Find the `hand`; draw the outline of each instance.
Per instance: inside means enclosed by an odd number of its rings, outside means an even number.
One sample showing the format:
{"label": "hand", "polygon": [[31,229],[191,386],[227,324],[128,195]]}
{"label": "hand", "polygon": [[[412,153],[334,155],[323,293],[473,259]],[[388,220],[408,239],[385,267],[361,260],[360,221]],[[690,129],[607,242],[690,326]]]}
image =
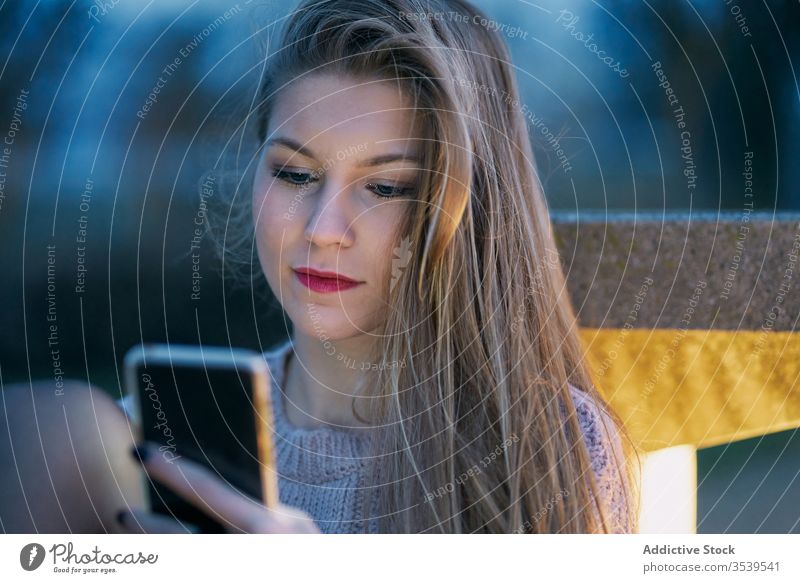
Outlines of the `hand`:
{"label": "hand", "polygon": [[[133,458],[140,462],[149,476],[164,485],[211,517],[223,524],[228,532],[241,533],[321,533],[312,518],[299,509],[283,505],[273,508],[268,508],[230,487],[204,466],[185,458],[174,458],[168,461],[163,455],[155,455],[158,450],[156,444],[145,443],[132,450]],[[118,514],[118,522],[127,532],[164,533],[177,533],[198,532],[197,527],[163,515],[151,513],[141,509],[125,509]]]}

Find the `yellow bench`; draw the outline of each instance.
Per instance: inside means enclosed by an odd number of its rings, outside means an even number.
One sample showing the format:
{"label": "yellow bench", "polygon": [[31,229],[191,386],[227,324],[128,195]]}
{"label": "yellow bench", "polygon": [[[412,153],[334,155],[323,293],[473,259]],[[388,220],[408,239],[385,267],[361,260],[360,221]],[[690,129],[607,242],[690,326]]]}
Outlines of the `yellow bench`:
{"label": "yellow bench", "polygon": [[640,532],[696,532],[697,519],[697,450],[800,427],[800,333],[795,331],[800,315],[800,214],[745,213],[553,214],[555,234],[594,380],[626,425],[627,430],[642,453]]}

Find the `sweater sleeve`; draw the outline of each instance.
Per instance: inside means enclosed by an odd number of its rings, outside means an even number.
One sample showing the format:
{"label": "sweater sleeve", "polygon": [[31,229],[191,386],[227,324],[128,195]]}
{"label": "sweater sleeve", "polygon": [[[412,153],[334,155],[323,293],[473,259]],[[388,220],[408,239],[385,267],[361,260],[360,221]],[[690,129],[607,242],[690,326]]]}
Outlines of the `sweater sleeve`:
{"label": "sweater sleeve", "polygon": [[[631,533],[633,527],[630,506],[626,497],[631,495],[630,485],[624,471],[624,455],[620,436],[612,419],[601,408],[592,397],[576,389],[572,392],[579,423],[582,429],[584,440],[590,456],[592,468],[598,487],[599,504],[604,508],[610,532],[615,533]],[[597,510],[594,506],[595,516],[599,521]]]}

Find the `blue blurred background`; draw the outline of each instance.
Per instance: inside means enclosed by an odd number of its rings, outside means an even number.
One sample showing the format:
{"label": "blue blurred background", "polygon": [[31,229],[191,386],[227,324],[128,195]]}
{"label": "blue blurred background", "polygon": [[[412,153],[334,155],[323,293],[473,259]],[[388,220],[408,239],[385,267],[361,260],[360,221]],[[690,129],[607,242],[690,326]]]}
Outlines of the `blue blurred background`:
{"label": "blue blurred background", "polygon": [[[246,169],[253,151],[251,110],[268,35],[292,9],[296,2],[188,2],[3,2],[0,7],[0,236],[3,252],[0,370],[3,383],[52,375],[52,349],[57,349],[65,376],[84,379],[117,393],[120,387],[119,358],[134,344],[143,340],[238,345],[263,350],[288,331],[265,285],[237,286],[219,275],[220,267],[207,241],[202,241],[199,268],[188,253],[200,206],[200,188],[209,170]],[[757,3],[718,1],[565,1],[477,0],[510,46],[545,192],[553,211],[743,211],[744,153],[753,152],[754,209],[775,212],[800,209],[800,106],[796,65],[800,43],[800,4],[786,0]],[[798,440],[790,432],[762,442],[700,452],[700,532],[800,532],[797,522],[789,523],[780,506],[798,500],[795,469],[780,460],[800,459]],[[682,157],[682,139],[674,109],[680,105],[691,143],[691,158]],[[678,104],[670,105],[657,69],[664,72]],[[193,273],[200,273],[202,293],[193,299]],[[763,467],[769,472],[767,487],[759,483]],[[691,164],[695,179],[683,173]]]}

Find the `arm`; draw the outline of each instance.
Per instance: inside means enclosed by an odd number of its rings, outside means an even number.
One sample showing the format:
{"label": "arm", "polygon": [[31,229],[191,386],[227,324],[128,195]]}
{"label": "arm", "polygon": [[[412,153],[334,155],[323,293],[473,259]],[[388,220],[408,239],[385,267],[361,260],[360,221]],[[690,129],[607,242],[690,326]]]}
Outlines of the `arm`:
{"label": "arm", "polygon": [[99,533],[120,531],[114,520],[116,510],[121,506],[142,504],[143,495],[136,465],[126,453],[133,441],[130,424],[112,399],[104,392],[77,381],[68,383],[58,392],[53,382],[42,381],[33,383],[4,386],[0,392],[0,476],[0,518],[3,530],[9,533]]}
{"label": "arm", "polygon": [[[635,494],[627,474],[625,454],[620,433],[614,421],[591,396],[576,389],[573,393],[579,423],[582,429],[585,443],[591,460],[592,468],[598,488],[599,501],[607,518],[610,533],[630,533],[635,531],[635,510],[632,503]],[[599,521],[599,516],[595,510],[595,515]]]}

